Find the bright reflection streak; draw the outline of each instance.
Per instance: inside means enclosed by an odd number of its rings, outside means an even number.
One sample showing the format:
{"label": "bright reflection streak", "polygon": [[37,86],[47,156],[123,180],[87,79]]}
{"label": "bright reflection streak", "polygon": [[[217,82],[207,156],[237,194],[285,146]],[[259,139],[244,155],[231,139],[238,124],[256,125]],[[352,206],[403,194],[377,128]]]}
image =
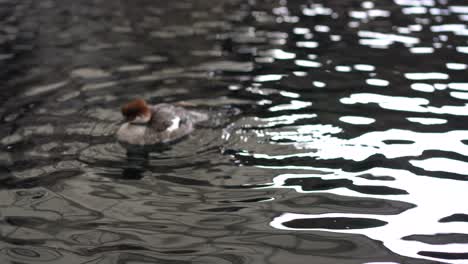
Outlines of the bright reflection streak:
{"label": "bright reflection streak", "polygon": [[355,116],[342,116],[344,117],[340,117],[339,120],[346,123],[358,125],[367,125],[375,122],[375,119],[371,118]]}
{"label": "bright reflection streak", "polygon": [[399,5],[406,6],[433,6],[435,5],[435,1],[433,0],[394,0],[395,3]]}
{"label": "bright reflection streak", "polygon": [[355,66],[354,64],[354,68],[359,71],[374,71],[375,69],[375,67],[371,65],[363,64],[356,64]]}
{"label": "bright reflection streak", "polygon": [[435,83],[434,86],[435,89],[438,90],[443,90],[447,89],[448,85],[446,84],[439,83]]}
{"label": "bright reflection streak", "polygon": [[266,75],[260,75],[255,77],[254,80],[258,82],[262,82],[275,81],[281,80],[283,77],[283,75],[275,74],[268,74]]}
{"label": "bright reflection streak", "polygon": [[298,98],[301,96],[297,93],[290,92],[284,91],[280,91],[280,94],[285,97],[294,98]]}
{"label": "bright reflection streak", "polygon": [[291,115],[286,115],[268,118],[255,118],[255,123],[260,123],[259,127],[269,127],[279,125],[288,125],[293,124],[297,121],[303,119],[309,119],[317,117],[317,115],[315,114],[293,114]]}
{"label": "bright reflection streak", "polygon": [[468,54],[468,46],[459,46],[461,47],[456,47],[456,49],[458,52]]}
{"label": "bright reflection streak", "polygon": [[[362,161],[376,154],[380,154],[390,159],[405,157],[419,156],[425,151],[430,150],[434,150],[450,152],[454,152],[468,157],[468,146],[461,142],[468,139],[468,131],[452,131],[444,133],[422,133],[405,130],[395,129],[380,131],[370,132],[358,137],[347,140],[331,136],[331,134],[339,133],[341,129],[335,127],[314,125],[313,127],[307,126],[296,127],[296,131],[268,131],[264,133],[274,141],[289,141],[297,149],[308,149],[313,151],[306,153],[300,155],[322,159],[341,159],[358,161]],[[415,143],[409,144],[401,143],[390,144],[384,143],[392,140],[402,140]],[[441,123],[441,121],[415,119],[411,119],[416,122],[437,122]],[[273,155],[269,155],[270,158],[275,159],[279,157]]]}
{"label": "bright reflection streak", "polygon": [[359,103],[363,104],[376,103],[381,107],[387,109],[401,110],[405,111],[420,112],[427,112],[427,109],[422,105],[428,105],[429,103],[428,99],[417,98],[389,96],[377,94],[363,93],[356,94],[352,94],[351,97],[343,98],[339,101],[345,104],[355,104]]}
{"label": "bright reflection streak", "polygon": [[283,60],[292,59],[296,57],[296,55],[294,53],[286,52],[282,50],[278,49],[272,51],[272,54],[275,59],[279,59]]}
{"label": "bright reflection streak", "polygon": [[466,26],[461,24],[446,24],[448,25],[443,25],[431,26],[431,31],[436,32],[451,32],[455,33],[460,32],[466,30]]}
{"label": "bright reflection streak", "polygon": [[317,25],[314,27],[315,31],[320,32],[329,32],[330,30],[330,28],[328,26],[324,25]]}
{"label": "bright reflection streak", "polygon": [[368,16],[372,18],[375,17],[389,17],[391,13],[389,12],[390,11],[377,9],[373,9],[368,11]]}
{"label": "bright reflection streak", "polygon": [[410,117],[406,118],[408,121],[425,125],[436,125],[443,124],[447,123],[447,120],[443,119],[435,118],[421,118],[413,117]]}
{"label": "bright reflection streak", "polygon": [[468,91],[468,83],[451,83],[447,86],[451,89],[457,90]]}
{"label": "bright reflection streak", "polygon": [[318,42],[312,41],[300,41],[296,43],[297,47],[310,48],[317,48],[319,46]]}
{"label": "bright reflection streak", "polygon": [[405,14],[423,14],[427,13],[427,8],[423,7],[406,7],[408,8],[403,8],[402,11]]}
{"label": "bright reflection streak", "polygon": [[363,11],[350,11],[349,14],[349,16],[355,18],[360,19],[364,19],[368,17],[367,12]]}
{"label": "bright reflection streak", "polygon": [[428,99],[413,97],[415,98],[406,97],[390,96],[377,94],[363,93],[359,94],[353,94],[349,97],[340,99],[340,102],[344,104],[367,104],[374,103],[378,104],[381,108],[394,110],[401,111],[414,112],[425,113],[444,114],[448,114],[460,116],[468,116],[468,104],[461,106],[449,105],[438,107],[430,106]]}
{"label": "bright reflection streak", "polygon": [[414,90],[424,92],[434,92],[435,90],[434,86],[433,86],[429,84],[423,83],[415,83],[411,85],[411,88]]}
{"label": "bright reflection streak", "polygon": [[434,52],[434,48],[430,47],[413,47],[415,48],[410,48],[410,52],[416,54],[427,54],[432,53]]}
{"label": "bright reflection streak", "polygon": [[336,66],[335,69],[336,71],[341,72],[351,72],[352,68],[351,70],[351,67],[347,66]]}
{"label": "bright reflection streak", "polygon": [[68,81],[62,81],[60,82],[55,83],[39,86],[38,86],[31,88],[26,92],[25,93],[26,96],[36,96],[41,94],[44,93],[52,91],[62,87],[69,83]]}
{"label": "bright reflection streak", "polygon": [[450,92],[450,96],[451,96],[455,98],[464,100],[468,100],[468,93],[464,92]]}
{"label": "bright reflection streak", "polygon": [[314,81],[313,84],[315,87],[322,88],[326,86],[326,83],[318,81]]}
{"label": "bright reflection streak", "polygon": [[377,48],[386,48],[393,43],[393,41],[385,39],[360,39],[359,42],[361,45],[365,45]]}
{"label": "bright reflection streak", "polygon": [[262,52],[262,55],[271,56],[276,59],[283,60],[293,59],[297,56],[293,53],[284,51],[280,49],[274,49],[264,52],[264,55]]}
{"label": "bright reflection streak", "polygon": [[391,34],[387,34],[375,32],[367,31],[359,31],[357,36],[364,38],[371,38],[385,40],[392,42],[400,42],[406,44],[412,45],[417,44],[420,42],[418,38]]}
{"label": "bright reflection streak", "polygon": [[342,37],[339,35],[330,35],[330,39],[333,41],[338,42],[336,41],[341,41]]}
{"label": "bright reflection streak", "polygon": [[294,110],[305,108],[313,104],[310,102],[305,102],[296,100],[292,100],[290,104],[277,105],[269,108],[269,111],[275,112],[275,111]]}
{"label": "bright reflection streak", "polygon": [[307,72],[303,71],[293,71],[293,74],[296,76],[302,76],[300,77],[304,76],[306,76],[309,74]]}
{"label": "bright reflection streak", "polygon": [[[451,180],[416,175],[408,171],[383,168],[374,168],[360,173],[350,173],[339,170],[324,169],[321,174],[283,174],[276,176],[273,180],[273,186],[267,188],[291,188],[301,193],[331,193],[343,196],[355,196],[399,201],[418,205],[416,207],[395,215],[365,214],[340,213],[306,214],[285,213],[273,219],[270,225],[276,229],[295,231],[304,230],[324,231],[329,232],[361,234],[376,240],[382,241],[385,246],[394,252],[410,257],[421,258],[420,251],[449,252],[457,253],[466,252],[466,244],[451,243],[447,244],[431,244],[408,240],[403,240],[402,238],[413,234],[431,235],[435,233],[467,233],[467,224],[458,222],[440,223],[439,220],[456,212],[466,212],[466,205],[459,202],[465,198],[468,186],[468,182],[460,181],[456,184]],[[377,180],[371,181],[355,176],[367,174],[378,176],[388,176],[393,177],[395,181],[386,181],[385,185],[408,191],[409,195],[369,195],[360,193],[343,188],[339,188],[323,191],[305,191],[299,186],[285,186],[286,180],[296,178],[310,178],[319,177],[323,179],[350,179],[356,185],[378,184]],[[389,223],[379,227],[360,229],[342,229],[338,230],[328,229],[298,228],[290,228],[283,224],[296,219],[317,219],[325,217],[339,217],[376,219]],[[451,162],[440,164],[446,168],[456,165]],[[465,263],[467,260],[451,260],[451,263]],[[327,170],[329,174],[322,174]],[[423,257],[429,259],[433,258]]]}
{"label": "bright reflection streak", "polygon": [[368,79],[367,78],[366,83],[373,86],[379,86],[384,87],[389,85],[390,84],[389,81],[381,79],[371,78],[373,79]]}
{"label": "bright reflection streak", "polygon": [[254,94],[264,95],[279,94],[285,97],[292,98],[298,98],[301,96],[297,93],[295,93],[287,91],[283,91],[275,89],[260,87],[255,86],[253,87],[247,87],[246,90],[247,91]]}
{"label": "bright reflection streak", "polygon": [[468,6],[450,6],[449,8],[451,12],[461,14],[468,14]]}
{"label": "bright reflection streak", "polygon": [[442,171],[459,174],[465,175],[468,170],[468,163],[460,161],[450,159],[446,158],[431,158],[424,160],[414,160],[408,161],[414,166],[422,168],[427,171]]}
{"label": "bright reflection streak", "polygon": [[468,67],[468,65],[467,64],[457,63],[447,63],[446,66],[448,69],[455,70],[466,70]]}
{"label": "bright reflection streak", "polygon": [[310,33],[310,29],[306,28],[294,28],[293,31],[294,35],[295,34],[301,35]]}
{"label": "bright reflection streak", "polygon": [[369,1],[366,1],[364,2],[360,5],[364,8],[369,9],[374,8],[374,6],[375,6],[373,2]]}
{"label": "bright reflection streak", "polygon": [[407,79],[412,80],[424,80],[439,79],[444,80],[449,78],[449,75],[444,73],[431,72],[429,73],[406,73],[405,76]]}
{"label": "bright reflection streak", "polygon": [[304,7],[302,11],[305,16],[311,16],[322,15],[327,16],[332,14],[333,12],[333,10],[329,8],[323,7],[323,6],[319,4],[315,4],[311,7]]}
{"label": "bright reflection streak", "polygon": [[296,65],[306,67],[312,67],[317,68],[322,66],[322,64],[318,62],[306,60],[296,60],[295,63]]}

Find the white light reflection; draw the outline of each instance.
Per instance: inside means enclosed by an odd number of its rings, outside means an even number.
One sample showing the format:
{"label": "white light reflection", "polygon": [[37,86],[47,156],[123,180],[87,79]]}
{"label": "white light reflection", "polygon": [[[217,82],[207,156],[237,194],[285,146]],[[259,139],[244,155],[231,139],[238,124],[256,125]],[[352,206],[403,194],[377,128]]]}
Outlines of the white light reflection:
{"label": "white light reflection", "polygon": [[297,93],[296,93],[285,91],[280,91],[280,94],[285,97],[294,98],[298,98],[301,96]]}
{"label": "white light reflection", "polygon": [[448,86],[447,84],[439,83],[435,83],[434,86],[435,89],[438,90],[445,90]]}
{"label": "white light reflection", "polygon": [[322,66],[322,64],[318,62],[306,60],[295,60],[295,64],[299,66],[308,67],[310,67],[317,68]]}
{"label": "white light reflection", "polygon": [[356,125],[366,125],[374,123],[376,120],[372,118],[356,116],[344,116],[339,118],[340,121],[343,122]]}
{"label": "white light reflection", "polygon": [[[466,252],[467,245],[454,243],[446,244],[429,244],[416,241],[402,240],[403,237],[416,234],[427,235],[432,235],[436,233],[467,233],[467,224],[458,222],[440,223],[439,219],[449,216],[456,212],[466,212],[466,207],[464,203],[460,203],[466,196],[466,190],[468,186],[468,182],[460,181],[456,184],[451,180],[416,175],[408,171],[383,168],[374,168],[367,171],[356,173],[349,173],[341,170],[319,169],[330,174],[282,174],[275,177],[272,186],[267,188],[291,188],[301,193],[332,193],[337,195],[346,196],[376,198],[406,202],[418,206],[402,213],[393,215],[340,213],[308,214],[285,213],[273,219],[270,225],[276,229],[295,231],[304,231],[308,230],[343,233],[361,234],[378,241],[382,241],[385,247],[398,254],[419,259],[423,258],[436,260],[440,259],[421,256],[417,253],[421,251],[446,252],[451,252],[455,253]],[[409,195],[367,195],[343,188],[339,188],[325,191],[304,191],[298,186],[284,186],[285,181],[292,178],[308,178],[319,177],[323,179],[351,179],[355,185],[369,185],[369,181],[355,176],[369,174],[377,176],[388,176],[393,177],[395,181],[386,181],[384,185],[408,191]],[[335,230],[331,229],[291,228],[283,224],[296,219],[317,219],[325,217],[331,217],[364,218],[375,219],[389,223],[383,226],[364,229],[351,229]],[[466,260],[451,260],[451,263],[466,263]],[[444,165],[449,166],[454,164],[447,163]],[[371,182],[377,184],[378,179]]]}
{"label": "white light reflection", "polygon": [[295,100],[293,100],[289,103],[291,104],[285,104],[273,106],[268,109],[273,112],[278,111],[291,110],[295,110],[305,108],[313,104],[310,102],[306,102]]}
{"label": "white light reflection", "polygon": [[434,92],[435,90],[434,86],[433,86],[429,84],[423,83],[415,83],[411,85],[411,88],[414,90],[424,92]]}
{"label": "white light reflection", "polygon": [[375,67],[371,65],[363,64],[356,64],[355,66],[354,64],[354,68],[359,71],[374,71],[375,69]]}
{"label": "white light reflection", "polygon": [[424,112],[427,110],[421,105],[426,105],[430,103],[427,99],[419,98],[400,97],[394,96],[389,96],[377,94],[361,93],[353,94],[349,97],[340,99],[343,104],[355,104],[359,103],[364,104],[375,103],[379,104],[382,108],[389,109],[408,111],[417,112]]}
{"label": "white light reflection", "polygon": [[260,75],[255,77],[254,80],[257,82],[261,82],[276,81],[281,80],[283,77],[283,75],[277,74],[268,74],[266,75]]}
{"label": "white light reflection", "polygon": [[320,32],[328,32],[330,31],[330,27],[329,27],[325,25],[317,25],[314,27],[315,31]]}
{"label": "white light reflection", "polygon": [[412,80],[426,80],[437,79],[444,80],[449,79],[449,75],[444,73],[430,72],[428,73],[406,73],[405,76],[407,79]]}
{"label": "white light reflection", "polygon": [[459,46],[461,47],[456,47],[456,49],[458,52],[468,54],[468,46]]}
{"label": "white light reflection", "polygon": [[368,17],[367,14],[367,12],[363,11],[350,11],[348,15],[351,17],[358,19],[364,19]]}
{"label": "white light reflection", "polygon": [[258,124],[259,127],[270,127],[278,125],[289,125],[293,124],[297,121],[303,119],[309,119],[317,117],[317,115],[315,114],[290,114],[292,115],[287,115],[279,116],[268,118],[257,118],[259,117],[254,118],[254,123]]}
{"label": "white light reflection", "polygon": [[305,16],[311,16],[322,15],[327,16],[332,14],[333,12],[333,10],[329,8],[323,7],[322,5],[318,4],[314,4],[313,6],[309,8],[310,7],[303,8],[303,10],[302,11]]}
{"label": "white light reflection", "polygon": [[411,31],[416,32],[417,32],[421,31],[423,27],[421,26],[423,25],[417,24],[412,24],[414,25],[409,25],[408,27]]}
{"label": "white light reflection", "polygon": [[390,84],[389,81],[381,79],[371,78],[373,79],[368,79],[367,78],[366,83],[373,86],[378,86],[385,87],[389,85]]}
{"label": "white light reflection", "polygon": [[369,10],[368,13],[369,17],[389,17],[391,13],[390,12],[386,10],[376,9],[371,9],[373,10]]}
{"label": "white light reflection", "polygon": [[67,82],[69,81],[63,81],[55,83],[54,83],[41,86],[37,86],[30,89],[24,94],[27,96],[36,96],[40,94],[52,91],[62,87],[69,83]]}
{"label": "white light reflection", "polygon": [[366,9],[370,9],[375,7],[373,6],[375,6],[373,2],[369,1],[366,1],[362,3],[361,6]]}
{"label": "white light reflection", "polygon": [[403,13],[408,15],[409,14],[425,14],[427,12],[427,8],[423,7],[406,7],[408,8],[403,8],[402,11]]}
{"label": "white light reflection", "polygon": [[394,0],[395,3],[399,5],[406,6],[433,6],[435,5],[435,1],[433,0]]}
{"label": "white light reflection", "polygon": [[441,25],[431,26],[431,31],[436,32],[451,32],[456,33],[461,32],[466,30],[466,26],[462,24],[444,24],[446,25]]}
{"label": "white light reflection", "polygon": [[[468,146],[462,143],[462,140],[468,139],[468,131],[452,131],[444,133],[420,133],[407,130],[393,129],[381,131],[370,132],[358,137],[347,140],[342,139],[323,134],[317,129],[322,127],[314,126],[314,130],[308,131],[306,126],[302,127],[298,127],[296,131],[283,132],[272,131],[264,132],[274,140],[278,141],[289,140],[298,149],[310,149],[315,151],[302,154],[306,156],[322,159],[337,159],[341,158],[347,160],[361,161],[366,159],[373,155],[380,154],[390,159],[402,157],[414,156],[418,156],[427,150],[435,150],[451,152],[455,152],[468,157]],[[402,140],[415,143],[409,144],[387,144],[384,142],[393,140]]]}
{"label": "white light reflection", "polygon": [[407,120],[414,123],[417,123],[425,125],[436,125],[443,124],[447,123],[447,120],[438,118],[424,118],[412,117],[408,117]]}
{"label": "white light reflection", "polygon": [[319,46],[318,42],[312,41],[300,41],[296,43],[297,47],[310,48],[317,48]]}
{"label": "white light reflection", "polygon": [[448,86],[451,90],[452,89],[457,90],[468,91],[468,83],[452,83],[448,84]]}
{"label": "white light reflection", "polygon": [[410,48],[410,52],[414,54],[429,54],[434,52],[434,48],[430,47],[412,47],[414,48]]}
{"label": "white light reflection", "polygon": [[468,93],[464,92],[450,92],[450,96],[451,96],[455,98],[464,100],[468,100]]}
{"label": "white light reflection", "polygon": [[468,163],[451,159],[443,158],[430,158],[423,160],[414,160],[408,161],[413,165],[421,168],[427,171],[442,171],[459,174],[465,175],[468,170]]}
{"label": "white light reflection", "polygon": [[302,77],[307,76],[308,73],[304,71],[293,71],[293,74],[296,76],[298,76]]}
{"label": "white light reflection", "polygon": [[310,33],[310,29],[306,28],[294,28],[293,31],[294,35],[295,34],[301,35]]}
{"label": "white light reflection", "polygon": [[457,63],[447,63],[446,66],[448,69],[455,70],[466,70],[468,67],[468,65],[467,64]]}
{"label": "white light reflection", "polygon": [[267,95],[275,94],[279,94],[285,97],[294,98],[298,98],[301,96],[297,93],[268,88],[255,86],[253,87],[247,87],[246,90],[247,91],[254,94]]}
{"label": "white light reflection", "polygon": [[348,66],[336,66],[335,69],[336,71],[341,72],[351,72],[352,68]]}
{"label": "white light reflection", "polygon": [[315,87],[322,88],[326,86],[326,83],[318,81],[313,81],[313,84]]}
{"label": "white light reflection", "polygon": [[297,56],[295,54],[290,52],[286,52],[280,49],[273,49],[266,52],[266,53],[276,59],[283,60],[293,59]]}
{"label": "white light reflection", "polygon": [[364,38],[371,38],[385,40],[392,42],[399,42],[410,45],[418,44],[419,43],[419,39],[414,37],[404,36],[392,34],[386,34],[377,32],[367,31],[359,31],[357,36]]}
{"label": "white light reflection", "polygon": [[444,114],[448,114],[460,116],[468,116],[468,104],[461,106],[449,105],[438,107],[430,106],[428,100],[423,98],[414,98],[406,97],[390,96],[377,94],[363,93],[353,94],[349,97],[340,99],[340,102],[344,104],[367,104],[374,103],[378,104],[381,108],[394,110],[401,111],[414,112],[425,113]]}
{"label": "white light reflection", "polygon": [[450,6],[449,8],[451,12],[461,14],[468,14],[468,6]]}
{"label": "white light reflection", "polygon": [[393,43],[393,41],[384,39],[360,39],[359,42],[362,45],[371,46],[369,47],[378,48],[386,48]]}

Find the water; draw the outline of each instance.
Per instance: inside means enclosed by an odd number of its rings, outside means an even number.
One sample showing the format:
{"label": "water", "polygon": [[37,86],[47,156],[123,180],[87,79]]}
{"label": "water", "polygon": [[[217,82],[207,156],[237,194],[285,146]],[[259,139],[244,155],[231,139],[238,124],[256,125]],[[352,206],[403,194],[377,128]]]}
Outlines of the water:
{"label": "water", "polygon": [[[467,32],[468,2],[443,0],[346,1],[246,1],[236,0],[148,1],[72,0],[22,1],[4,0],[0,2],[0,55],[2,86],[0,93],[0,188],[1,242],[0,258],[2,263],[389,263],[468,263],[468,208],[466,202],[468,155]],[[114,134],[122,120],[118,107],[137,96],[152,102],[185,102],[218,114],[218,125],[203,127],[179,143],[149,151],[138,149],[127,150],[115,141]]]}

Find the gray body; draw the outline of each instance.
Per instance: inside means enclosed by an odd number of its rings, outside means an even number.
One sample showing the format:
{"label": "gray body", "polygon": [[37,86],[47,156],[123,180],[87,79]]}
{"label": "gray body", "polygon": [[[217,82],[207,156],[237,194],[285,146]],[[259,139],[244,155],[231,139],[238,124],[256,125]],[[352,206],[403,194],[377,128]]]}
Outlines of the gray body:
{"label": "gray body", "polygon": [[117,133],[117,137],[119,141],[134,145],[148,145],[171,142],[181,138],[191,133],[194,129],[195,124],[208,120],[208,115],[200,112],[189,110],[182,107],[164,103],[150,106],[150,108],[152,115],[150,121],[145,124],[134,124],[130,122],[124,123],[119,129]]}

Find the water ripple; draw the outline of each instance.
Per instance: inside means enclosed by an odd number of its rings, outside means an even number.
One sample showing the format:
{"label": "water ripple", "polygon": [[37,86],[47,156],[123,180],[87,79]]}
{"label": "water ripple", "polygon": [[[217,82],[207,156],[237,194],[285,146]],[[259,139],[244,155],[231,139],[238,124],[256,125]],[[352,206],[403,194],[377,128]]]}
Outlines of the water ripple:
{"label": "water ripple", "polygon": [[[0,197],[2,262],[96,263],[467,263],[467,211],[465,205],[468,158],[467,92],[466,69],[468,10],[463,2],[423,0],[367,1],[296,1],[184,0],[157,4],[147,0],[125,1],[24,1],[0,0],[0,56],[2,87],[0,94]],[[212,118],[183,140],[171,145],[136,148],[117,143],[114,134],[122,121],[119,106],[139,96],[153,103],[180,103],[209,113]]]}

